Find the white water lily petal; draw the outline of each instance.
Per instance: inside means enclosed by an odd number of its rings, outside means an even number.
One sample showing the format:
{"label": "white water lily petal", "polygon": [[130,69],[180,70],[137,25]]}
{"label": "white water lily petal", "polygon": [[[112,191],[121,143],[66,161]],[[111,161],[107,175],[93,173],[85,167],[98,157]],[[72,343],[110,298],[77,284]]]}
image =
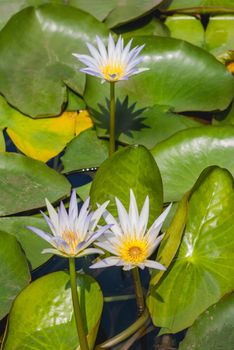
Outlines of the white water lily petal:
{"label": "white water lily petal", "polygon": [[171,208],[172,204],[172,202],[164,211],[154,222],[150,228],[147,235],[149,236],[152,235],[151,231],[153,230],[153,234],[156,235],[156,237],[158,233],[159,233],[164,221],[168,214]]}
{"label": "white water lily petal", "polygon": [[72,190],[72,193],[70,201],[69,210],[69,221],[74,220],[78,215],[78,208],[77,201],[76,190]]}
{"label": "white water lily petal", "polygon": [[96,242],[95,245],[101,248],[102,248],[107,251],[114,255],[118,254],[118,250],[114,248],[115,247],[107,242]]}
{"label": "white water lily petal", "polygon": [[71,54],[75,57],[79,59],[79,61],[86,65],[90,66],[91,67],[96,70],[99,66],[97,62],[93,57],[87,55]]}
{"label": "white water lily petal", "polygon": [[76,250],[76,255],[77,253],[77,252],[84,249],[89,246],[101,236],[106,230],[110,228],[110,225],[105,225],[107,226],[102,227],[97,231],[92,234],[94,235],[89,236],[89,238],[85,241],[82,242],[77,245]]}
{"label": "white water lily petal", "polygon": [[35,233],[40,237],[44,239],[46,241],[51,244],[52,238],[52,236],[48,233],[45,232],[40,229],[30,226],[27,226],[27,228]]}
{"label": "white water lily petal", "polygon": [[[99,220],[101,216],[106,209],[108,202],[106,202],[95,211],[93,212],[89,212],[89,207],[90,197],[86,200],[78,213],[78,210],[76,194],[75,190],[72,191],[68,212],[67,211],[62,201],[57,213],[50,203],[46,200],[47,207],[50,215],[50,219],[43,213],[42,213],[53,235],[51,235],[37,228],[29,226],[28,228],[54,247],[43,251],[43,253],[52,253],[58,255],[69,257],[82,256],[94,253],[103,253],[102,249],[94,248],[90,248],[91,244],[108,230],[112,225],[101,226],[96,229]],[[91,221],[93,217],[93,221]]]}
{"label": "white water lily petal", "polygon": [[118,257],[109,257],[107,258],[106,258],[90,266],[91,269],[97,268],[101,268],[106,267],[113,266],[117,265],[120,260]]}
{"label": "white water lily petal", "polygon": [[52,233],[54,234],[52,235],[56,235],[57,233],[56,229],[48,216],[42,211],[40,211],[40,212],[43,216]]}
{"label": "white water lily petal", "polygon": [[118,222],[110,213],[109,215],[106,209],[103,216],[107,223],[113,223],[113,226],[99,238],[99,242],[94,243],[97,246],[114,255],[113,256],[105,259],[101,262],[94,264],[92,268],[102,267],[106,267],[114,265],[119,266],[123,266],[123,270],[129,270],[136,267],[143,269],[147,266],[148,267],[157,268],[161,270],[165,268],[159,263],[149,260],[148,259],[155,250],[161,241],[164,235],[157,236],[161,227],[171,207],[170,205],[154,222],[149,231],[147,231],[147,228],[149,216],[149,198],[147,195],[139,216],[139,214],[135,196],[132,190],[130,190],[130,194],[129,215],[120,200],[116,197],[116,203],[118,214]]}
{"label": "white water lily petal", "polygon": [[150,268],[161,270],[165,271],[166,269],[166,267],[159,263],[155,261],[151,260],[147,260],[144,262],[145,266],[146,266]]}
{"label": "white water lily petal", "polygon": [[154,252],[161,242],[165,235],[166,234],[162,234],[155,239],[155,237],[150,237],[150,236],[148,237],[149,247],[149,256]]}
{"label": "white water lily petal", "polygon": [[93,57],[98,63],[99,65],[101,62],[101,58],[100,54],[96,48],[91,44],[88,43],[86,44],[90,52],[90,53]]}
{"label": "white water lily petal", "polygon": [[124,43],[123,39],[120,35],[115,46],[114,38],[109,33],[107,48],[105,47],[104,43],[100,37],[96,35],[97,48],[88,42],[87,45],[90,55],[84,55],[75,53],[71,54],[81,62],[87,66],[84,68],[80,69],[80,71],[90,75],[98,77],[102,79],[102,82],[109,81],[117,81],[126,80],[132,75],[140,73],[145,70],[140,68],[141,69],[134,68],[142,61],[142,57],[138,57],[139,53],[141,52],[144,47],[144,45],[130,49],[133,40],[132,38],[124,48]]}
{"label": "white water lily petal", "polygon": [[56,249],[51,248],[47,248],[43,250],[42,249],[42,254],[51,254],[60,256],[65,257],[67,257],[67,254],[65,254],[60,251]]}
{"label": "white water lily petal", "polygon": [[58,215],[54,208],[48,200],[47,197],[45,200],[47,208],[51,221],[54,226],[57,231],[59,227]]}
{"label": "white water lily petal", "polygon": [[59,227],[61,231],[69,230],[70,229],[69,224],[69,220],[67,212],[63,203],[64,202],[60,202],[60,205],[58,211]]}
{"label": "white water lily petal", "polygon": [[132,190],[130,188],[130,199],[129,212],[130,230],[136,232],[137,230],[138,223],[139,219],[139,215],[136,200]]}
{"label": "white water lily petal", "polygon": [[122,235],[122,231],[119,225],[113,216],[106,210],[105,210],[103,214],[103,216],[107,224],[112,224],[112,231],[117,235]]}
{"label": "white water lily petal", "polygon": [[145,232],[147,227],[149,216],[149,196],[147,196],[143,205],[139,218],[137,232],[138,230],[138,238],[140,234],[140,232],[143,236]]}
{"label": "white water lily petal", "polygon": [[123,233],[127,234],[127,232],[130,233],[129,231],[130,227],[129,218],[128,214],[126,210],[121,202],[118,198],[115,198],[118,214],[120,225],[122,227]]}
{"label": "white water lily petal", "polygon": [[96,38],[98,49],[102,58],[103,63],[106,63],[107,61],[107,51],[105,46],[103,42],[99,36],[97,34]]}
{"label": "white water lily petal", "polygon": [[81,257],[94,254],[104,254],[104,252],[100,249],[92,248],[88,248],[82,251],[82,252],[77,254],[77,257]]}
{"label": "white water lily petal", "polygon": [[93,214],[90,222],[90,226],[89,229],[92,230],[93,230],[94,226],[95,228],[102,215],[107,206],[108,206],[109,202],[110,201],[107,201],[105,202],[100,206],[98,208]]}

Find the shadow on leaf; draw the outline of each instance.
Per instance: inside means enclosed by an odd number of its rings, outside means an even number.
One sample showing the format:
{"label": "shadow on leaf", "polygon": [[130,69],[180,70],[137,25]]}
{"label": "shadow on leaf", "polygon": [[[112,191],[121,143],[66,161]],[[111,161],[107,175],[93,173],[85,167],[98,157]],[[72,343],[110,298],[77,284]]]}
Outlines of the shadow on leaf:
{"label": "shadow on leaf", "polygon": [[[117,98],[116,105],[116,139],[123,133],[129,137],[133,137],[132,131],[139,131],[144,128],[150,128],[146,125],[144,123],[145,118],[140,115],[144,112],[146,108],[136,109],[136,101],[129,106],[129,99],[127,95],[122,102]],[[110,99],[106,99],[106,106],[99,104],[98,105],[100,112],[93,109],[90,110],[91,113],[97,126],[98,127],[106,130],[106,135],[108,134],[109,130]]]}

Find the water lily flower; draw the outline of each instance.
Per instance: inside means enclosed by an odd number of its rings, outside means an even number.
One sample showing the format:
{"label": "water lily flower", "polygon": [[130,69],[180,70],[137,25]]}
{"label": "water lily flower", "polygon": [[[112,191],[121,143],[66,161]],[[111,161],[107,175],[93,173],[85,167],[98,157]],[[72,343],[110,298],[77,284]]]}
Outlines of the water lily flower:
{"label": "water lily flower", "polygon": [[141,211],[139,214],[135,197],[133,191],[130,189],[130,199],[129,214],[126,210],[120,200],[116,197],[116,203],[118,214],[118,222],[106,209],[103,215],[107,223],[112,225],[110,230],[106,231],[95,244],[99,247],[111,253],[112,255],[92,265],[91,268],[101,268],[115,265],[122,266],[124,270],[129,270],[138,267],[142,269],[146,267],[162,270],[167,269],[162,265],[155,261],[147,259],[149,258],[161,241],[164,235],[162,234],[158,236],[163,223],[170,210],[171,205],[155,220],[151,227],[147,230],[149,214],[149,197],[147,196]]}
{"label": "water lily flower", "polygon": [[92,243],[110,227],[110,225],[106,225],[95,230],[99,220],[108,205],[108,201],[103,204],[94,212],[90,212],[89,207],[90,198],[88,197],[78,213],[78,209],[76,196],[76,192],[74,189],[72,192],[68,213],[65,208],[63,202],[61,202],[57,213],[51,204],[46,198],[46,203],[49,215],[49,217],[42,212],[43,215],[50,229],[51,233],[48,233],[38,228],[30,226],[26,227],[45,240],[53,246],[53,248],[44,249],[41,253],[50,253],[67,257],[80,257],[91,254],[100,254],[104,252],[100,249],[94,248],[88,248]]}
{"label": "water lily flower", "polygon": [[124,43],[123,39],[120,35],[117,42],[115,46],[114,40],[111,34],[109,34],[108,47],[106,48],[103,42],[99,36],[96,36],[97,48],[91,44],[87,42],[87,46],[91,56],[74,53],[72,54],[88,67],[80,69],[84,73],[98,77],[102,79],[102,82],[107,81],[111,82],[115,82],[121,80],[127,80],[131,76],[142,72],[149,69],[147,68],[136,68],[137,65],[143,60],[143,56],[138,56],[141,51],[145,45],[137,46],[131,49],[132,38],[124,48]]}

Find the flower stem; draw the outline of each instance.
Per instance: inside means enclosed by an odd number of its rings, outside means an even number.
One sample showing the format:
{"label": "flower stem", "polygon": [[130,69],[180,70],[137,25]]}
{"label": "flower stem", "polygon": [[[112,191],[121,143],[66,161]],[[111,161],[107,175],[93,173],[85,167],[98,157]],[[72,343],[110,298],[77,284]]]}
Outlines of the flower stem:
{"label": "flower stem", "polygon": [[69,258],[69,267],[70,277],[72,296],[73,306],[76,324],[77,331],[81,350],[89,350],[88,344],[83,325],[82,317],[79,302],[77,290],[76,274],[75,263],[75,258]]}
{"label": "flower stem", "polygon": [[148,311],[146,307],[144,311],[142,314],[133,324],[123,331],[112,338],[100,344],[95,347],[95,350],[99,350],[104,349],[111,348],[117,345],[127,339],[131,336],[150,320],[149,312]]}
{"label": "flower stem", "polygon": [[116,111],[115,98],[115,82],[110,82],[110,121],[109,130],[110,135],[109,144],[109,156],[111,156],[115,151],[115,115]]}
{"label": "flower stem", "polygon": [[136,299],[138,310],[138,315],[141,316],[145,308],[144,294],[143,293],[140,277],[138,267],[136,267],[132,269],[132,273],[134,284],[135,289]]}

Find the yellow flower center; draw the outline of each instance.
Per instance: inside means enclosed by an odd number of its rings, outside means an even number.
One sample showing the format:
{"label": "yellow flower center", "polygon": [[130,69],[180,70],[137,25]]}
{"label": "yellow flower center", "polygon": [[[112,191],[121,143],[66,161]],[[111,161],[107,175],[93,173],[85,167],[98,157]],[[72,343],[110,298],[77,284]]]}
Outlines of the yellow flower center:
{"label": "yellow flower center", "polygon": [[75,254],[75,250],[79,242],[79,240],[76,234],[72,231],[64,231],[62,234],[62,238],[65,240],[68,245],[70,249],[70,254],[73,255]]}
{"label": "yellow flower center", "polygon": [[135,264],[140,263],[145,261],[148,256],[148,245],[146,240],[144,239],[139,240],[135,239],[129,239],[127,240],[122,242],[121,247],[119,247],[119,253],[121,257],[126,263]]}
{"label": "yellow flower center", "polygon": [[122,65],[118,63],[111,63],[101,67],[101,71],[105,79],[109,81],[117,81],[123,77],[124,75],[125,67]]}

